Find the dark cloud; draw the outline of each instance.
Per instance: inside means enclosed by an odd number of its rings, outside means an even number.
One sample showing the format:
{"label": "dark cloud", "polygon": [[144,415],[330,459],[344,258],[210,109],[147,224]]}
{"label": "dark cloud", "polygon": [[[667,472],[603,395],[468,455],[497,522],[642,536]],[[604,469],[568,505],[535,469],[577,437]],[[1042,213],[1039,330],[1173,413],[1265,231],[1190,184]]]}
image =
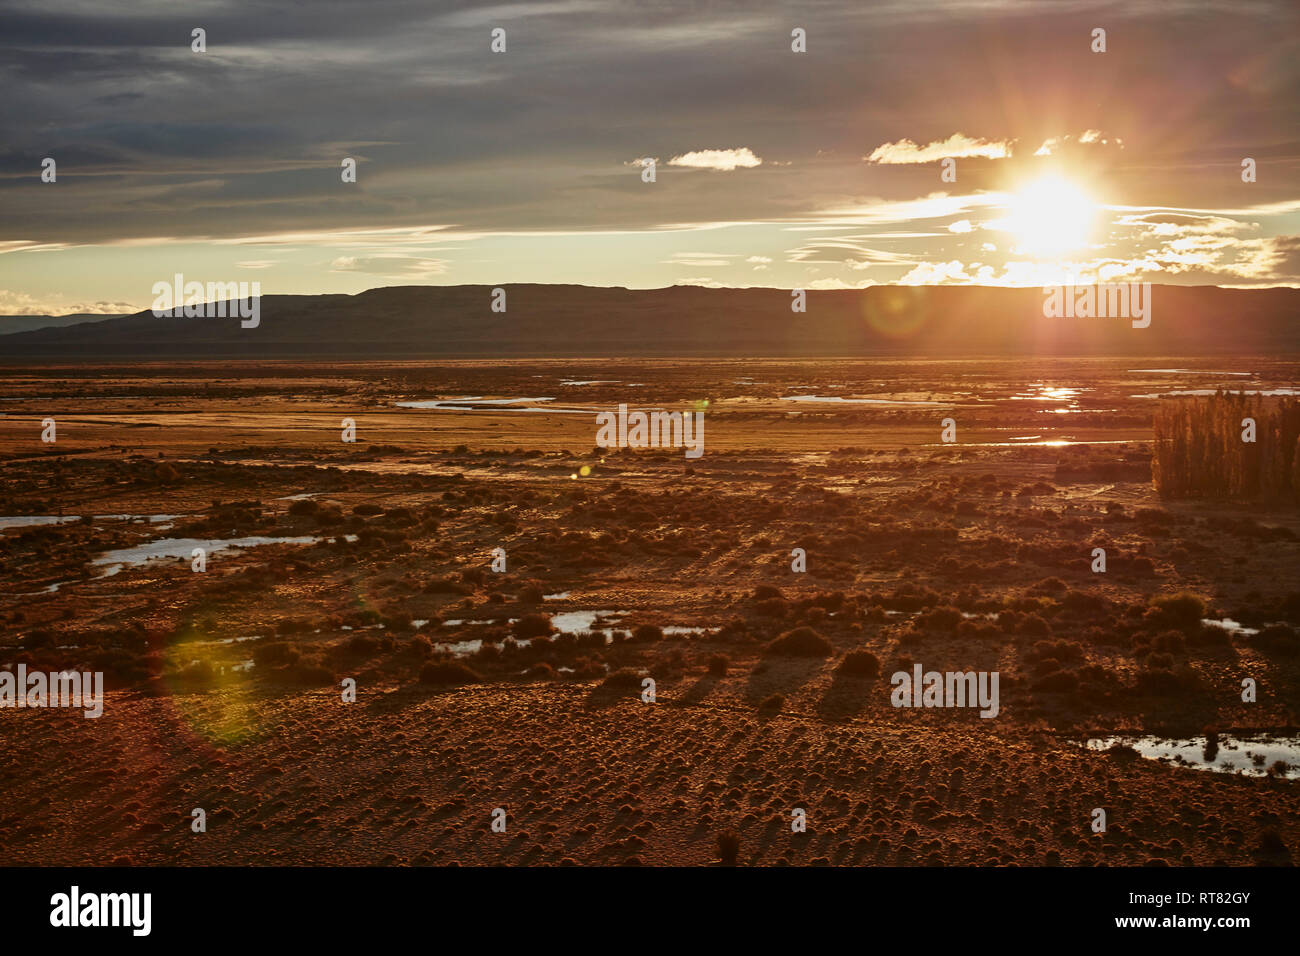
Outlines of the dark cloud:
{"label": "dark cloud", "polygon": [[[911,198],[939,187],[932,167],[864,169],[859,158],[886,141],[942,141],[954,133],[1017,142],[1017,158],[1049,139],[1097,128],[1124,140],[1125,150],[1088,150],[1123,202],[1204,207],[1230,196],[1232,158],[1248,154],[1274,167],[1249,197],[1253,203],[1292,197],[1295,188],[1298,7],[1290,0],[1250,3],[908,3],[559,0],[491,5],[413,0],[276,2],[143,3],[121,10],[100,1],[5,3],[0,41],[1,186],[7,199],[0,239],[94,242],[154,235],[238,235],[276,231],[449,222],[475,229],[643,228],[668,222],[779,219],[853,197]],[[669,156],[707,149],[751,148],[766,164],[729,173],[661,168],[653,193],[624,165],[632,156]],[[999,187],[997,163],[963,164],[962,189]],[[361,157],[359,184],[348,193],[338,180],[338,162],[345,154]],[[38,182],[43,156],[59,159],[58,190]],[[490,54],[488,30],[498,24],[508,29],[508,53]],[[789,52],[791,27],[808,29],[808,54]],[[1108,29],[1108,53],[1088,51],[1093,26]],[[208,53],[190,52],[190,29],[207,30]]]}

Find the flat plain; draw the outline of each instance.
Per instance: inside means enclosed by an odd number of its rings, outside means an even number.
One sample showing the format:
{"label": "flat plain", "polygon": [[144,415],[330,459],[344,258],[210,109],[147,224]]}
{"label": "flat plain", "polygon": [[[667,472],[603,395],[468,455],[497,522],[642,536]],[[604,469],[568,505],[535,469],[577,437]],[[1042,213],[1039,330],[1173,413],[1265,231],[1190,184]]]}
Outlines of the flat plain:
{"label": "flat plain", "polygon": [[[0,369],[0,665],[104,671],[110,690],[101,719],[61,710],[0,709],[0,846],[14,864],[290,864],[710,864],[721,833],[739,835],[739,862],[761,864],[1288,864],[1300,847],[1295,708],[1300,698],[1300,515],[1292,503],[1162,500],[1151,482],[1152,412],[1181,392],[1294,390],[1295,362],[1235,358],[1190,360],[788,361],[626,360],[68,365]],[[705,453],[595,448],[595,415],[618,406],[705,412]],[[998,671],[1000,712],[892,706],[890,675],[920,664],[928,671]],[[1147,759],[1164,741],[1183,741],[1200,759]],[[192,809],[205,809],[207,832],[191,831]],[[806,812],[807,832],[790,832],[794,809]],[[1240,773],[1207,768],[1240,754]],[[356,703],[341,700],[344,679],[356,680]],[[506,810],[506,832],[490,829],[495,808]],[[1257,682],[1257,701],[1241,700],[1245,678]]]}

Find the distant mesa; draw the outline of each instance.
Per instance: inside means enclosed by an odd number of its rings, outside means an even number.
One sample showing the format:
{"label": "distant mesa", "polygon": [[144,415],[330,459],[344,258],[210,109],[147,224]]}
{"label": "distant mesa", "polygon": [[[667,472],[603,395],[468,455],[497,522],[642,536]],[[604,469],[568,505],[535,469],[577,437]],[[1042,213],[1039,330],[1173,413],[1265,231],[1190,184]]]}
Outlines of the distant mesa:
{"label": "distant mesa", "polygon": [[379,288],[354,295],[274,295],[261,298],[261,326],[244,330],[237,319],[155,317],[148,311],[128,316],[61,323],[0,336],[0,361],[91,361],[135,358],[347,359],[541,357],[802,357],[933,356],[937,357],[1275,355],[1296,351],[1300,341],[1300,289],[1224,289],[1216,287],[1153,286],[1151,327],[1134,329],[1128,320],[1108,318],[1044,318],[1041,288],[875,286],[864,290],[807,292],[807,312],[792,313],[790,289],[717,289],[683,286],[647,290],[561,285],[509,285],[508,312],[492,312],[489,286],[410,286]]}

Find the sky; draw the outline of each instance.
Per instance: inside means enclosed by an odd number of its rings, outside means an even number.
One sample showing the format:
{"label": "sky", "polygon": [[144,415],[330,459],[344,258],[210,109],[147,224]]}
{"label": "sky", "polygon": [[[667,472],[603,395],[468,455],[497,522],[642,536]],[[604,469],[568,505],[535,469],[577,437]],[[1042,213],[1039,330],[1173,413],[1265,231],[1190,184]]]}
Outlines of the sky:
{"label": "sky", "polygon": [[[386,285],[549,282],[649,288],[681,284],[823,289],[902,283],[1009,285],[1141,281],[1250,287],[1300,284],[1300,4],[1292,0],[1132,0],[1122,3],[985,0],[743,0],[543,0],[505,4],[402,0],[289,4],[279,0],[0,0],[0,314],[119,312],[150,308],[158,281],[259,282],[261,293],[352,293]],[[356,182],[342,181],[346,158],[356,160]],[[205,51],[194,51],[194,29],[204,30]],[[492,50],[496,30],[504,30],[504,53]]]}

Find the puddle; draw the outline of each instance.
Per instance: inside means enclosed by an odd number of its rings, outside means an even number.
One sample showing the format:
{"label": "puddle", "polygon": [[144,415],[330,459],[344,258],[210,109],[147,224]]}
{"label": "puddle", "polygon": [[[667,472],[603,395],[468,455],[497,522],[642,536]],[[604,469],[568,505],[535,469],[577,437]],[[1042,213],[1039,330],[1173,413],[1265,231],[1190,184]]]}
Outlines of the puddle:
{"label": "puddle", "polygon": [[[82,515],[65,515],[61,516],[41,515],[30,515],[28,516],[0,516],[0,530],[15,527],[41,526],[77,522],[81,520]],[[156,523],[170,521],[189,516],[178,514],[139,515],[123,514],[98,514],[91,516],[96,520],[137,521]]]}
{"label": "puddle", "polygon": [[[601,609],[563,612],[551,615],[551,623],[559,633],[576,634],[587,632],[602,634],[607,644],[612,642],[614,633],[627,629],[621,619],[634,612],[627,610]],[[660,628],[665,636],[696,636],[711,632],[713,628],[701,626],[665,626]],[[462,648],[459,657],[475,653],[482,642],[474,639],[460,642],[447,642],[436,646],[451,650],[454,655],[458,654],[456,648]],[[491,620],[450,619],[443,622],[443,626],[483,625],[503,623]],[[567,591],[558,595],[546,596],[547,600],[568,595]],[[512,618],[504,623],[514,624],[518,619]],[[522,645],[526,645],[526,641],[515,639]]]}
{"label": "puddle", "polygon": [[[480,639],[473,639],[454,642],[440,642],[433,645],[436,652],[450,653],[454,658],[463,658],[473,656],[481,650],[484,642]],[[511,638],[518,647],[527,647],[531,643],[531,639]]]}
{"label": "puddle", "polygon": [[537,413],[593,414],[593,410],[564,407],[532,405],[519,406],[519,403],[543,403],[556,401],[553,397],[487,399],[473,395],[448,399],[404,401],[394,402],[395,407],[434,410],[483,411],[497,412],[502,411]]}
{"label": "puddle", "polygon": [[0,517],[0,530],[15,527],[22,527],[41,526],[79,521],[81,516],[51,516],[42,515],[38,516],[8,516]]}
{"label": "puddle", "polygon": [[1108,737],[1087,739],[1086,749],[1104,751],[1117,744],[1129,746],[1146,758],[1174,763],[1194,769],[1233,773],[1240,772],[1249,776],[1263,776],[1268,768],[1280,760],[1288,766],[1281,776],[1292,779],[1300,777],[1300,737],[1269,737],[1245,738],[1219,737],[1215,746],[1207,748],[1207,738],[1203,736],[1183,739],[1172,739],[1148,735],[1135,737]]}
{"label": "puddle", "polygon": [[1112,408],[1095,408],[1091,407],[1085,408],[1074,407],[1074,408],[1036,409],[1037,414],[1079,414],[1102,413],[1113,413],[1118,411],[1118,409]]}
{"label": "puddle", "polygon": [[631,612],[624,610],[596,610],[592,611],[574,611],[558,613],[552,616],[552,623],[557,630],[566,633],[578,633],[584,631],[596,631],[604,633],[608,641],[616,627],[610,626],[599,628],[593,627],[598,619],[609,625],[616,625],[620,619]]}
{"label": "puddle", "polygon": [[1028,447],[1059,447],[1093,445],[1116,445],[1133,444],[1135,439],[1105,440],[1050,439],[1035,441],[971,442],[947,443],[927,443],[921,446],[927,448],[940,448],[1015,447],[1019,448]]}
{"label": "puddle", "polygon": [[566,386],[585,386],[611,384],[618,384],[621,380],[561,380],[560,384]]}
{"label": "puddle", "polygon": [[543,595],[543,599],[547,601],[556,600],[562,600],[568,598],[570,594],[569,590],[550,594]]}
{"label": "puddle", "polygon": [[1083,391],[1092,391],[1092,388],[1082,388],[1058,386],[1050,386],[1040,383],[1029,387],[1026,391],[1009,396],[1011,401],[1064,402],[1070,405],[1077,405],[1076,399]]}
{"label": "puddle", "polygon": [[1201,623],[1205,626],[1210,626],[1217,627],[1231,633],[1236,633],[1246,636],[1250,636],[1258,634],[1260,630],[1243,626],[1238,622],[1230,618],[1226,618],[1222,620],[1208,619],[1202,619]]}
{"label": "puddle", "polygon": [[1176,374],[1187,374],[1233,376],[1239,376],[1250,377],[1255,373],[1243,372],[1213,371],[1206,371],[1190,369],[1176,368],[1155,368],[1153,369],[1131,369],[1126,371],[1133,373],[1153,373]]}
{"label": "puddle", "polygon": [[298,544],[313,543],[324,539],[314,536],[280,537],[251,536],[242,538],[224,539],[164,539],[128,548],[108,551],[93,560],[93,565],[107,568],[100,577],[115,575],[127,567],[141,565],[155,559],[190,559],[194,548],[203,548],[208,554],[231,548],[244,548],[272,544]]}
{"label": "puddle", "polygon": [[840,404],[862,404],[900,406],[933,406],[946,407],[955,403],[917,400],[903,400],[853,397],[808,395],[781,396],[780,400],[798,402]]}

